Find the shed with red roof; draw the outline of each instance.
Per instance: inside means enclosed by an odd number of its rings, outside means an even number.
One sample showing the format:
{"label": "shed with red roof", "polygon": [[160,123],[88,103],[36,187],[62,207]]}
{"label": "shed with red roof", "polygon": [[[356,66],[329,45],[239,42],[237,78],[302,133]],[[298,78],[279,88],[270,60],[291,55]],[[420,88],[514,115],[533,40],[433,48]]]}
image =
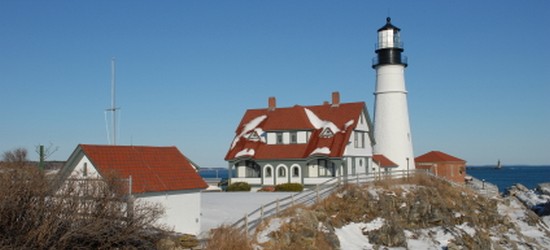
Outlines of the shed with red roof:
{"label": "shed with red roof", "polygon": [[110,175],[126,180],[130,183],[129,192],[136,198],[136,202],[142,201],[160,203],[165,207],[165,216],[161,219],[161,223],[173,226],[175,231],[196,234],[200,233],[200,191],[208,186],[197,172],[197,166],[180,152],[176,147],[172,146],[163,147],[151,146],[92,145],[80,144],[76,148],[67,161],[60,173],[61,178],[95,179]]}
{"label": "shed with red roof", "polygon": [[445,153],[440,151],[431,151],[427,153],[422,155],[415,158],[416,168],[419,169],[429,170],[436,175],[445,178],[454,182],[462,184],[465,182],[466,172],[466,161],[451,155]]}

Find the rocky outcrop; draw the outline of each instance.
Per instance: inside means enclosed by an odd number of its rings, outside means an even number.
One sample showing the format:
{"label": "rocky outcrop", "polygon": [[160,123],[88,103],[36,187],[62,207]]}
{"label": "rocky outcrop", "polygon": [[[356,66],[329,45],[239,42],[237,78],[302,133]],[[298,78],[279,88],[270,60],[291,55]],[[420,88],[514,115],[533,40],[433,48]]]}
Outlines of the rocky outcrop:
{"label": "rocky outcrop", "polygon": [[[260,244],[263,249],[286,249],[290,247],[294,249],[339,249],[342,238],[335,229],[359,223],[358,229],[364,238],[360,248],[369,249],[383,249],[387,247],[399,247],[411,249],[424,248],[463,249],[541,249],[550,244],[550,230],[534,213],[523,208],[515,197],[492,199],[488,199],[469,190],[451,185],[443,181],[431,179],[424,179],[401,182],[379,183],[363,186],[350,185],[343,187],[332,195],[313,207],[289,210],[285,218],[286,223],[269,233],[270,241]],[[378,226],[372,227],[373,222],[378,222]]]}
{"label": "rocky outcrop", "polygon": [[515,197],[521,201],[525,206],[535,212],[539,216],[550,216],[550,183],[543,183],[538,185],[533,191],[527,188],[521,184],[516,184],[508,188],[505,193],[505,196],[511,196]]}

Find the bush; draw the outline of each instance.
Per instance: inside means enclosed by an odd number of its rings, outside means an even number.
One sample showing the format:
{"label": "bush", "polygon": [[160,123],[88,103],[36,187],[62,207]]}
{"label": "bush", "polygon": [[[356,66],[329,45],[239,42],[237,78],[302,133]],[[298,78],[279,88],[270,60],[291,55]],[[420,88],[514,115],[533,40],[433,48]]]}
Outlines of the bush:
{"label": "bush", "polygon": [[226,225],[225,225],[215,229],[212,229],[208,238],[205,243],[204,249],[209,250],[250,250],[254,249],[247,238],[246,232]]}
{"label": "bush", "polygon": [[287,183],[283,184],[280,184],[276,186],[275,187],[275,191],[280,192],[299,192],[303,191],[303,185],[298,183]]}
{"label": "bush", "polygon": [[250,191],[251,189],[251,185],[245,182],[235,182],[227,187],[227,191],[229,192],[244,191]]}
{"label": "bush", "polygon": [[[152,225],[162,214],[162,208],[154,205],[135,203],[131,215],[126,210],[128,202],[124,194],[116,191],[123,189],[110,185],[122,182],[113,178],[106,178],[102,181],[77,183],[68,181],[61,189],[54,188],[55,180],[47,177],[35,167],[0,167],[0,249],[138,249],[154,247],[154,242],[158,240],[163,231],[155,231]],[[86,190],[87,196],[83,196],[82,190]]]}

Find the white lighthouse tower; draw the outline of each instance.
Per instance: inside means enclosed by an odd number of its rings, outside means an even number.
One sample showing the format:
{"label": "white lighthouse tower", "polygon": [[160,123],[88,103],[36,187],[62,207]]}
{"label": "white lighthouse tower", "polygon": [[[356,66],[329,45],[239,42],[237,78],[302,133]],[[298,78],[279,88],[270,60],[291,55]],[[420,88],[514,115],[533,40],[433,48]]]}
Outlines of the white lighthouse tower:
{"label": "white lighthouse tower", "polygon": [[375,103],[374,120],[374,135],[376,143],[374,149],[374,154],[382,154],[399,165],[396,170],[411,170],[415,169],[412,141],[409,120],[407,100],[407,92],[405,86],[404,71],[407,66],[407,58],[401,54],[403,51],[403,44],[400,38],[400,29],[391,24],[391,18],[387,17],[387,22],[383,27],[378,30],[378,40],[375,51],[377,55],[373,60],[373,67],[376,71]]}

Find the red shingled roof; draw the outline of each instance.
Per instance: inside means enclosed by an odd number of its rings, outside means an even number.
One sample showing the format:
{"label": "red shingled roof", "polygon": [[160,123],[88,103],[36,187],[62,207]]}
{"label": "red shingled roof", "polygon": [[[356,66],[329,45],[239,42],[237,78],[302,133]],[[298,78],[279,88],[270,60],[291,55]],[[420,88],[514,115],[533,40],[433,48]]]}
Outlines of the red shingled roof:
{"label": "red shingled roof", "polygon": [[132,193],[158,192],[197,189],[202,189],[208,186],[199,175],[186,157],[174,146],[165,147],[139,146],[101,145],[85,145],[81,144],[79,146],[98,171],[102,174],[113,172],[122,178],[128,178],[131,174],[132,178]]}
{"label": "red shingled roof", "polygon": [[422,155],[415,158],[415,162],[466,162],[466,161],[456,157],[447,154],[440,151],[431,151],[427,153]]}
{"label": "red shingled roof", "polygon": [[395,163],[389,159],[385,156],[381,154],[374,154],[372,158],[374,162],[375,162],[381,167],[398,167],[398,164]]}
{"label": "red shingled roof", "polygon": [[[364,102],[356,102],[354,103],[341,103],[337,105],[332,105],[328,104],[312,106],[301,106],[297,105],[292,107],[275,108],[274,110],[267,109],[255,109],[247,110],[238,126],[236,131],[235,144],[232,144],[226,155],[225,159],[230,160],[235,159],[237,154],[246,149],[254,149],[254,155],[249,155],[245,156],[256,160],[277,159],[296,159],[307,158],[315,149],[327,147],[330,151],[329,157],[341,157],[353,130],[357,126],[358,120],[362,112],[366,112]],[[265,115],[265,118],[255,127],[265,131],[310,131],[311,133],[308,143],[302,144],[268,144],[258,141],[251,141],[241,136],[247,124],[254,120]],[[327,138],[319,136],[322,130],[317,128],[311,123],[305,110],[307,108],[321,120],[332,122],[340,131],[334,133],[334,136]],[[353,124],[346,124],[352,120]]]}

